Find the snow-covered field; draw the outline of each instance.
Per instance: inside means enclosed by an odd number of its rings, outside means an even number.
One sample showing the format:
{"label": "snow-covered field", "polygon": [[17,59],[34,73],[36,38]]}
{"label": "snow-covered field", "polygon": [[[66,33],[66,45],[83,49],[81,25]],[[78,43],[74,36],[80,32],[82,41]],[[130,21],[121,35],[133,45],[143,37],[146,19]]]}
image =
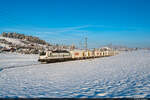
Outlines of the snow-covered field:
{"label": "snow-covered field", "polygon": [[[72,97],[81,98],[87,97],[86,98],[113,97],[120,97],[118,98],[127,97],[136,97],[141,98],[146,97],[150,97],[150,51],[139,50],[141,51],[124,52],[118,55],[110,57],[82,60],[65,62],[48,64],[38,64],[35,59],[37,56],[33,55],[28,58],[27,56],[5,56],[4,54],[0,54],[0,64],[1,68],[13,63],[13,66],[18,66],[16,67],[5,68],[0,71],[0,97],[47,97],[54,98],[52,97],[63,98],[68,98]],[[27,65],[29,66],[24,66],[29,61],[33,62]],[[34,60],[37,65],[33,65]],[[22,66],[24,67],[18,67]]]}
{"label": "snow-covered field", "polygon": [[37,62],[38,58],[38,55],[32,54],[28,55],[30,54],[26,54],[12,53],[0,53],[0,70],[10,68],[18,67],[22,67],[30,65],[39,64],[39,62]]}

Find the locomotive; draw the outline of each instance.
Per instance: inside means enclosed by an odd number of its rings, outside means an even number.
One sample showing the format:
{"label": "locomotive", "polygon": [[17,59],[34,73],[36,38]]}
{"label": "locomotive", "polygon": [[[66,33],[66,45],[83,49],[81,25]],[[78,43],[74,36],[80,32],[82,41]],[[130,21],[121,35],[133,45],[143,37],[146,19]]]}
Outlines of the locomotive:
{"label": "locomotive", "polygon": [[77,60],[86,59],[95,58],[102,57],[113,56],[117,54],[117,52],[109,49],[110,48],[101,48],[103,49],[95,50],[54,50],[43,52],[41,52],[38,60],[39,61],[43,63],[48,63],[59,62],[73,60]]}

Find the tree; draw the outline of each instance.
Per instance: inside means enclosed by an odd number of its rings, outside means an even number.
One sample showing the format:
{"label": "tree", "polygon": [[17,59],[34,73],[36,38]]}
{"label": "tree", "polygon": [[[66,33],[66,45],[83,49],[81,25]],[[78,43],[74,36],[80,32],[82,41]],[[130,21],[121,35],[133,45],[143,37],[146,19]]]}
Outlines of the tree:
{"label": "tree", "polygon": [[7,33],[5,32],[3,32],[2,35],[3,37],[7,37]]}

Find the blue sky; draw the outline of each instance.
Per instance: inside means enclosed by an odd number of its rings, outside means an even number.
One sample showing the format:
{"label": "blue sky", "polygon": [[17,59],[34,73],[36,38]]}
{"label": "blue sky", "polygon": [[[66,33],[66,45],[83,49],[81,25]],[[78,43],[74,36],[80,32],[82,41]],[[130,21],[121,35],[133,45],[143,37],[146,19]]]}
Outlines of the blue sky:
{"label": "blue sky", "polygon": [[53,44],[68,44],[66,45],[74,44],[77,46],[84,41],[84,37],[88,37],[88,47],[92,48],[101,46],[106,45],[111,43],[114,45],[124,45],[130,47],[150,47],[150,0],[0,0],[0,32],[20,32],[29,35],[37,36]]}

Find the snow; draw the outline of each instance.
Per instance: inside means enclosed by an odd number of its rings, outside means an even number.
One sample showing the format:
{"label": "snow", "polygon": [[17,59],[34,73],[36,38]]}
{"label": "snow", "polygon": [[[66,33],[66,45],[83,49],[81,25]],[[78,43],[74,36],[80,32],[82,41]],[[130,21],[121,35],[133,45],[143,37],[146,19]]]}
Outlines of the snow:
{"label": "snow", "polygon": [[4,47],[9,48],[9,45],[8,44],[0,43],[0,46]]}
{"label": "snow", "polygon": [[38,57],[39,56],[35,54],[31,54],[29,55],[30,54],[25,54],[13,53],[5,52],[7,53],[0,53],[0,69],[3,69],[15,67],[20,67],[36,64],[40,63],[38,61],[37,63]]}
{"label": "snow", "polygon": [[[57,63],[47,64],[40,64],[34,59],[39,57],[35,56],[37,55],[27,56],[16,55],[8,56],[13,54],[0,54],[0,64],[9,66],[7,59],[11,63],[15,62],[14,66],[18,66],[19,67],[8,68],[4,69],[0,71],[0,97],[14,97],[12,98],[21,97],[28,97],[26,98],[34,97],[67,98],[75,97],[76,98],[112,98],[116,97],[121,98],[127,97],[128,98],[132,97],[137,98],[149,98],[150,96],[150,51],[142,50],[137,51],[127,52],[120,53],[119,55],[109,57],[99,58],[93,59],[73,61]],[[30,63],[26,66],[23,64],[29,62],[27,61],[36,62],[36,66]],[[19,66],[24,66],[20,68]],[[11,57],[13,60],[11,61]]]}
{"label": "snow", "polygon": [[[4,39],[9,42],[10,42],[14,45],[25,46],[30,46],[28,45],[31,43],[39,47],[43,47],[46,48],[46,45],[44,45],[36,43],[31,42],[24,40],[23,41],[28,42],[26,43],[30,43],[28,44],[26,44],[23,42],[22,41],[21,39],[17,39],[6,37],[4,37],[0,36],[0,39]],[[8,48],[10,48],[10,45],[8,44],[0,43],[0,46]]]}
{"label": "snow", "polygon": [[23,45],[26,45],[19,40],[21,39],[17,39],[5,37],[0,36],[0,39],[4,39],[9,42],[12,42],[13,44],[25,46]]}

